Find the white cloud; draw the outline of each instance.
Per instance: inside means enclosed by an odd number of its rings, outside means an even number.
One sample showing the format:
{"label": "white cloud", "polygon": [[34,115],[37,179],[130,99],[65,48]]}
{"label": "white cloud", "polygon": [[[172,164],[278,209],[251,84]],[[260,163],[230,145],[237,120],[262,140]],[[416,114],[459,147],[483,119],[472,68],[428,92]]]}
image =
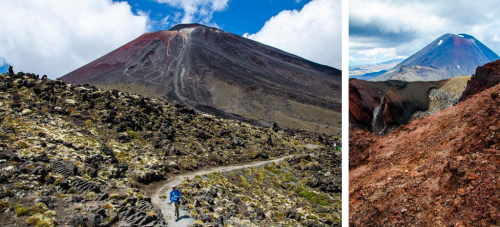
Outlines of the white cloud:
{"label": "white cloud", "polygon": [[427,0],[411,1],[389,0],[350,0],[349,10],[350,50],[350,55],[362,55],[363,51],[378,48],[395,48],[396,56],[408,56],[413,54],[446,33],[465,33],[473,36],[498,54],[500,54],[500,42],[495,42],[495,35],[500,34],[500,18],[494,15],[500,14],[500,9],[496,0],[482,0],[479,4],[475,1],[443,1]]}
{"label": "white cloud", "polygon": [[495,34],[493,38],[492,37],[492,41],[499,42],[500,42],[500,37],[499,36]]}
{"label": "white cloud", "polygon": [[252,34],[245,33],[243,36],[297,55],[316,62],[341,69],[341,0],[313,0],[305,5],[300,11],[294,10],[284,10],[266,22],[259,32]]}
{"label": "white cloud", "polygon": [[376,59],[370,58],[357,58],[350,56],[349,55],[349,60],[352,61],[359,62],[357,61],[361,62],[368,61],[372,61]]}
{"label": "white cloud", "polygon": [[113,50],[146,32],[149,18],[143,13],[134,16],[127,2],[114,2],[106,0],[23,0],[21,1],[0,1],[0,9],[3,9],[0,19],[0,55],[13,65],[15,70],[40,74],[46,74],[51,78],[57,78]]}
{"label": "white cloud", "polygon": [[228,0],[155,0],[159,3],[163,3],[167,4],[172,7],[178,8],[183,10],[184,14],[180,20],[180,23],[200,23],[208,25],[218,27],[215,23],[211,21],[213,13],[222,11],[228,8]]}
{"label": "white cloud", "polygon": [[396,48],[374,48],[370,49],[364,50],[357,52],[365,56],[372,56],[390,58],[388,59],[406,58],[406,56],[401,56],[396,54]]}

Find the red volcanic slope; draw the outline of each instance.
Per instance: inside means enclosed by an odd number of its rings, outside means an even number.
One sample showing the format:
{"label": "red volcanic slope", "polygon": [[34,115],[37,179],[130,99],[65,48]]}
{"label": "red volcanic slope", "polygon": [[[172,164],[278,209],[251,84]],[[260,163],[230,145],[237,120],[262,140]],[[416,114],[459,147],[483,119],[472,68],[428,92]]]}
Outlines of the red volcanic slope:
{"label": "red volcanic slope", "polygon": [[144,34],[139,37],[104,56],[95,60],[87,65],[72,72],[71,82],[75,84],[81,84],[90,81],[101,81],[109,71],[122,65],[126,64],[134,59],[135,55],[147,46],[154,40],[157,39],[161,40],[165,45],[170,38],[176,35],[177,31],[159,31],[157,32]]}
{"label": "red volcanic slope", "polygon": [[499,61],[491,62],[480,67],[476,68],[476,73],[472,76],[470,81],[467,84],[467,86],[460,99],[460,101],[464,101],[469,97],[473,95],[491,87],[499,83],[500,83],[500,71],[496,70],[500,67],[500,59]]}
{"label": "red volcanic slope", "polygon": [[[351,129],[349,135],[350,152],[349,193],[350,226],[497,226],[500,222],[500,114],[500,99],[499,94],[500,84],[489,89],[474,95],[454,106],[430,116],[414,120],[385,136],[374,136],[369,132],[358,129]],[[494,70],[500,72],[498,63]]]}

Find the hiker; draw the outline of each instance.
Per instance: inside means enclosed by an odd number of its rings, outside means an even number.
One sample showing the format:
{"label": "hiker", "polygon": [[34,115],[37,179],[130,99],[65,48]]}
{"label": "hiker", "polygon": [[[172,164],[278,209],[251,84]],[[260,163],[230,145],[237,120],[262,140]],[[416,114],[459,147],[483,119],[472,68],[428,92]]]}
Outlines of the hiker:
{"label": "hiker", "polygon": [[174,211],[175,221],[177,222],[179,219],[179,204],[181,196],[181,194],[179,190],[178,190],[176,185],[174,185],[172,186],[172,190],[170,193],[169,204],[174,204]]}

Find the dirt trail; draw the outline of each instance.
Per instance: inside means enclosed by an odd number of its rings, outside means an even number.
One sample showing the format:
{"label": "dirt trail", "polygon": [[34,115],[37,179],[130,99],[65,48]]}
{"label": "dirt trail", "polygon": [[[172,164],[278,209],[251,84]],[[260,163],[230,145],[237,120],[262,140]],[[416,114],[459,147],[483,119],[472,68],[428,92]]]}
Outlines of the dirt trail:
{"label": "dirt trail", "polygon": [[[169,227],[184,226],[188,226],[193,223],[194,219],[190,217],[187,211],[180,209],[180,221],[175,222],[173,214],[173,209],[172,205],[168,204],[167,200],[159,197],[163,195],[167,195],[170,191],[172,185],[179,185],[183,180],[190,179],[197,175],[202,175],[214,172],[222,172],[246,168],[254,167],[262,165],[273,162],[278,162],[283,160],[286,158],[293,156],[293,155],[287,156],[271,160],[259,161],[237,164],[226,166],[222,166],[216,167],[180,174],[168,179],[167,181],[163,181],[160,185],[152,186],[149,190],[147,189],[145,190],[150,192],[147,192],[151,198],[152,204],[156,207],[161,209],[163,216]],[[180,189],[182,193],[182,188],[180,188]]]}

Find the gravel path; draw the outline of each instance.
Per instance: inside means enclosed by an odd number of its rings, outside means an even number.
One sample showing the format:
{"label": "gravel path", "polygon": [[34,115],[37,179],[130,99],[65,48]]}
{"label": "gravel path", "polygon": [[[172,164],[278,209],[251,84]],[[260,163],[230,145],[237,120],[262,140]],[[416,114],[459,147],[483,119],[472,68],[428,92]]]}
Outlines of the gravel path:
{"label": "gravel path", "polygon": [[[196,171],[183,173],[170,178],[166,181],[162,182],[163,183],[155,188],[157,189],[152,192],[151,200],[154,206],[161,209],[163,216],[169,227],[183,227],[191,225],[194,221],[194,219],[190,217],[187,211],[180,209],[180,220],[175,223],[173,212],[173,206],[167,203],[168,200],[160,198],[160,196],[167,195],[167,198],[173,184],[178,185],[184,180],[187,179],[191,179],[197,175],[202,175],[214,172],[222,172],[240,169],[253,167],[262,165],[273,162],[278,162],[284,159],[293,155],[283,157],[271,160],[250,162],[249,163],[237,164],[226,166],[215,167]],[[181,191],[182,193],[182,188],[179,188]]]}

